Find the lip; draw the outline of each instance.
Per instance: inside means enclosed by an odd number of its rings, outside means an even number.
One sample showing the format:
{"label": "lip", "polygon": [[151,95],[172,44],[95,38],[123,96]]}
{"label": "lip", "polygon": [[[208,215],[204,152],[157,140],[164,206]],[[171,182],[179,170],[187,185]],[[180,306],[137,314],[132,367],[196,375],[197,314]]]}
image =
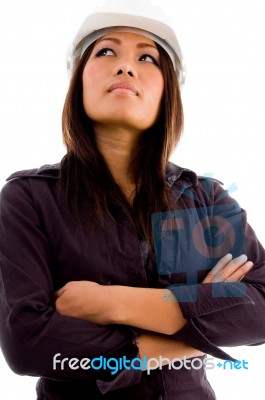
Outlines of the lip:
{"label": "lip", "polygon": [[132,95],[138,96],[139,93],[136,87],[133,85],[127,82],[115,82],[109,87],[108,92],[112,93]]}

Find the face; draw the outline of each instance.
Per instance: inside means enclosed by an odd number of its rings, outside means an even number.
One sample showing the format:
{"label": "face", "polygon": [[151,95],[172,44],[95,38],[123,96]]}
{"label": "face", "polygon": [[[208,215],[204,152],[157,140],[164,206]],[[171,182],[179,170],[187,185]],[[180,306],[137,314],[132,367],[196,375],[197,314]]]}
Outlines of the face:
{"label": "face", "polygon": [[88,116],[93,122],[95,128],[98,126],[118,126],[137,131],[143,131],[151,127],[156,121],[160,112],[160,108],[164,87],[164,79],[159,65],[160,61],[159,52],[155,43],[150,39],[146,37],[135,33],[127,32],[112,32],[97,41],[92,53],[85,66],[82,79],[83,83],[83,102],[85,111]]}

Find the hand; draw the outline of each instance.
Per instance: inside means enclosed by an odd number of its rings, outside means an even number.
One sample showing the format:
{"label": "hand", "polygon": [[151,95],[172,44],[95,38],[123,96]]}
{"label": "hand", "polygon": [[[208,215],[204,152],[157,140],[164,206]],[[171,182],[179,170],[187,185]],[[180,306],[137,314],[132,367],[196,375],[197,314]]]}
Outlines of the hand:
{"label": "hand", "polygon": [[233,259],[231,254],[228,254],[221,258],[211,271],[210,271],[202,282],[202,283],[225,282],[237,282],[241,281],[244,276],[252,269],[253,265],[252,261],[247,261],[247,255],[242,255],[238,257]]}
{"label": "hand", "polygon": [[91,281],[73,281],[69,282],[55,293],[56,300],[55,302],[56,310],[59,314],[78,318],[101,324],[109,324],[108,315],[107,287],[103,286]]}

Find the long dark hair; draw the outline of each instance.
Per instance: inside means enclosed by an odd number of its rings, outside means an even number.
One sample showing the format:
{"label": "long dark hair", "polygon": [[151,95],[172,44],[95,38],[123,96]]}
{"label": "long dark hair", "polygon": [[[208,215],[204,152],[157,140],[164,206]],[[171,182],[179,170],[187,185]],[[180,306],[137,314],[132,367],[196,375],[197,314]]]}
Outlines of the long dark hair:
{"label": "long dark hair", "polygon": [[168,159],[179,141],[183,127],[183,110],[177,76],[170,59],[164,49],[158,46],[160,57],[160,65],[164,78],[164,91],[160,115],[155,125],[142,134],[140,149],[137,153],[131,165],[131,170],[133,174],[136,186],[135,198],[131,207],[121,189],[114,180],[106,163],[96,144],[94,136],[92,122],[86,115],[83,105],[83,98],[82,76],[85,65],[93,50],[94,43],[86,51],[73,73],[63,110],[62,121],[63,138],[68,152],[62,160],[61,167],[60,180],[67,204],[73,216],[83,225],[87,225],[87,221],[83,221],[84,215],[88,215],[94,226],[104,228],[105,218],[110,217],[115,218],[113,206],[120,205],[133,219],[139,236],[152,243],[151,222],[151,216],[153,212],[164,211],[170,208],[170,197],[168,188],[165,181],[165,176]]}

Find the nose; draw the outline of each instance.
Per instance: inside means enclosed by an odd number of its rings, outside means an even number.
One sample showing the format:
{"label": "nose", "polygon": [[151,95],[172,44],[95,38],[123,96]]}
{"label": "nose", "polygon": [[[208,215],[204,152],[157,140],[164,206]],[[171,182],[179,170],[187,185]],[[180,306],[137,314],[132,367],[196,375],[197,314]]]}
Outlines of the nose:
{"label": "nose", "polygon": [[[124,70],[123,69],[119,69],[116,74],[119,75],[123,74],[124,72]],[[127,74],[132,77],[134,76],[132,72],[131,71],[127,71]]]}
{"label": "nose", "polygon": [[136,74],[131,64],[123,63],[125,64],[120,64],[117,66],[116,67],[114,71],[114,75],[123,75],[121,74],[129,75],[131,77],[136,77]]}

